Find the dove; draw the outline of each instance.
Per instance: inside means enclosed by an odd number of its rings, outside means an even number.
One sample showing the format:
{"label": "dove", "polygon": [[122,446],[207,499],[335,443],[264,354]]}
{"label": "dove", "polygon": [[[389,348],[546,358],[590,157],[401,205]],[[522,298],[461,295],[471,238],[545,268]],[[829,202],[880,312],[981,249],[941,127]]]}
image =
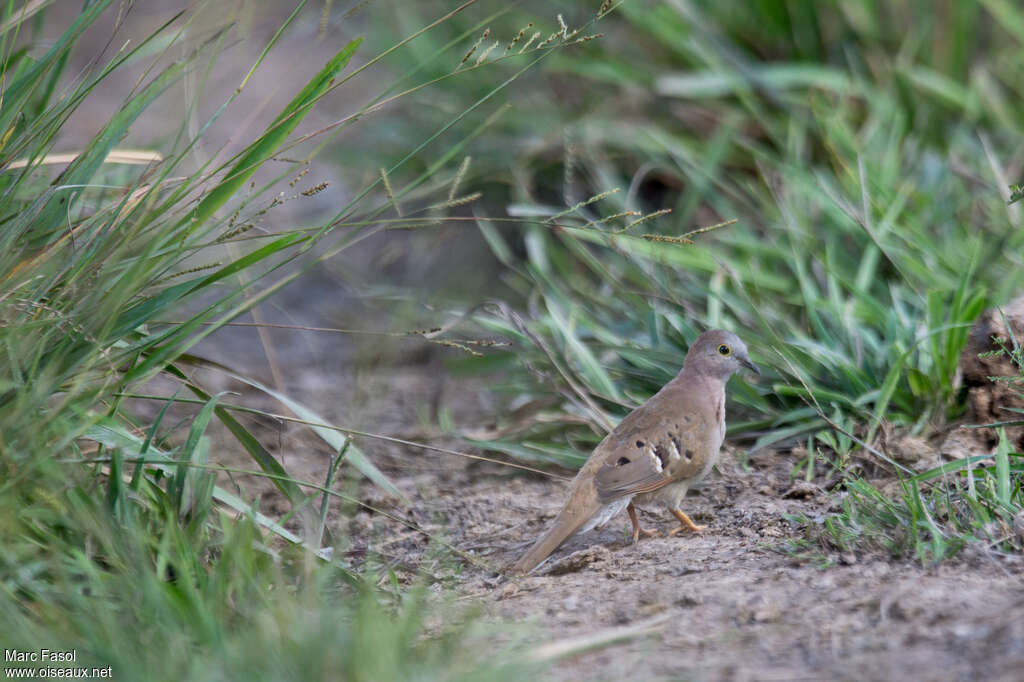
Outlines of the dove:
{"label": "dove", "polygon": [[632,411],[600,442],[571,483],[568,500],[550,527],[509,570],[516,574],[529,573],[574,534],[601,526],[626,509],[632,524],[634,543],[642,535],[659,534],[640,527],[634,505],[661,505],[673,514],[681,523],[668,534],[673,535],[684,529],[699,532],[705,528],[696,524],[681,510],[680,505],[689,488],[707,475],[717,462],[725,433],[725,386],[731,375],[744,367],[760,375],[760,370],[749,358],[746,344],[732,332],[716,329],[703,332],[690,347],[679,374],[641,406]]}

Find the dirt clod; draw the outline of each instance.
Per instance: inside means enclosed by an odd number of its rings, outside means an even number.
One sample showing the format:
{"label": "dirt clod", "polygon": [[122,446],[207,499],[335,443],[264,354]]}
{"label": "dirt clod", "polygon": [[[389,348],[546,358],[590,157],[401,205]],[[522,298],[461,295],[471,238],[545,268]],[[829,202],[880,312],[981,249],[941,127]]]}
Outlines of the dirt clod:
{"label": "dirt clod", "polygon": [[[1007,354],[998,352],[1004,349],[1013,350],[1015,338],[1018,344],[1024,342],[1024,296],[1020,296],[1001,308],[993,308],[981,314],[971,330],[967,345],[961,355],[960,364],[963,385],[968,389],[969,423],[982,424],[1011,420],[1015,415],[1007,408],[1024,408],[1024,398],[1020,394],[1020,389],[1005,381],[992,381],[993,377],[1015,377],[1020,375],[1020,369]],[[991,451],[999,440],[995,429],[973,429],[970,436]],[[1024,448],[1024,426],[1005,427],[1008,438],[1018,450]]]}
{"label": "dirt clod", "polygon": [[798,480],[787,490],[781,495],[785,499],[803,499],[812,498],[825,493],[819,486],[812,482],[804,480]]}

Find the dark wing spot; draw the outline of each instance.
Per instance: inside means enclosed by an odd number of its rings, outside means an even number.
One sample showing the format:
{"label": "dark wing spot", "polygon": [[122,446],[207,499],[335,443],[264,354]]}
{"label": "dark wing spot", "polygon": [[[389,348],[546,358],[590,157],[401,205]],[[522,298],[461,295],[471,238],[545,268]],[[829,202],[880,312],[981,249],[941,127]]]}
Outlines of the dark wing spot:
{"label": "dark wing spot", "polygon": [[694,454],[692,450],[687,448],[685,451],[684,456],[687,461],[691,461],[693,458]]}
{"label": "dark wing spot", "polygon": [[622,466],[630,463],[629,459],[625,457],[620,457],[617,461],[617,465]]}
{"label": "dark wing spot", "polygon": [[636,443],[635,442],[637,448],[643,448],[645,444],[642,440],[637,440]]}
{"label": "dark wing spot", "polygon": [[670,434],[670,438],[672,442],[675,446],[677,451],[681,451],[682,449],[681,441],[678,434]]}
{"label": "dark wing spot", "polygon": [[654,446],[654,453],[660,462],[663,469],[667,465],[668,461],[668,455],[666,450],[662,444],[658,444]]}

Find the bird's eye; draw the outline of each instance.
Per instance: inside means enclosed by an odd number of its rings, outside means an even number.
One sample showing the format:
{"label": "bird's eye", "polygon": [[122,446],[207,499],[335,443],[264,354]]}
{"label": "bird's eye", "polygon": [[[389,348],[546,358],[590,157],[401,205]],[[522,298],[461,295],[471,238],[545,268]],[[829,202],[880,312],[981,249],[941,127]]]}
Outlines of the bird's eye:
{"label": "bird's eye", "polygon": [[720,355],[725,356],[730,356],[731,350],[728,345],[722,344],[717,349]]}

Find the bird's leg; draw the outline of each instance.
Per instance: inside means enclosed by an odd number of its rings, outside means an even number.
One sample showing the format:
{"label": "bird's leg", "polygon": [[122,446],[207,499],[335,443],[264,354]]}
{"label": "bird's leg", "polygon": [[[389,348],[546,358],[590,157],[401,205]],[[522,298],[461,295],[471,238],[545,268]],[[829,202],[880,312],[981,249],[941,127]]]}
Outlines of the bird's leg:
{"label": "bird's leg", "polygon": [[636,543],[641,535],[648,537],[655,537],[659,535],[659,531],[655,530],[642,529],[640,526],[636,510],[633,504],[629,503],[627,507],[627,512],[631,521],[633,530],[633,542]]}
{"label": "bird's leg", "polygon": [[673,514],[680,521],[681,525],[672,529],[669,533],[669,536],[673,536],[685,529],[698,533],[706,529],[706,526],[701,526],[696,524],[681,510],[677,508],[671,510]]}

